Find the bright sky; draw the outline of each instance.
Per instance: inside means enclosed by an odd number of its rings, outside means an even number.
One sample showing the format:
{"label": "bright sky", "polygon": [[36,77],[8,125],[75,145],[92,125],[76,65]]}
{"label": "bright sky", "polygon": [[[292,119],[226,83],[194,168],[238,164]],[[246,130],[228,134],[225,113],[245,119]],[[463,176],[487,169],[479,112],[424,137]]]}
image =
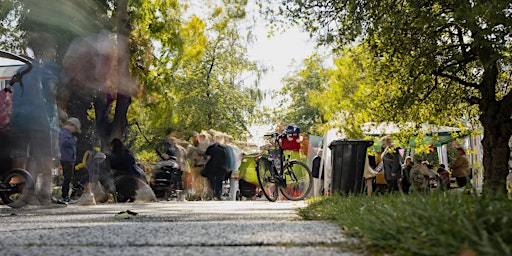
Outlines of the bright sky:
{"label": "bright sky", "polygon": [[297,28],[288,29],[285,33],[276,35],[272,37],[268,38],[267,35],[268,32],[261,22],[256,29],[257,40],[255,44],[249,47],[249,56],[253,59],[262,63],[270,69],[265,75],[261,85],[263,89],[277,89],[281,87],[281,79],[290,74],[298,64],[302,63],[302,61],[314,52],[314,44],[310,42],[307,34],[302,32]]}

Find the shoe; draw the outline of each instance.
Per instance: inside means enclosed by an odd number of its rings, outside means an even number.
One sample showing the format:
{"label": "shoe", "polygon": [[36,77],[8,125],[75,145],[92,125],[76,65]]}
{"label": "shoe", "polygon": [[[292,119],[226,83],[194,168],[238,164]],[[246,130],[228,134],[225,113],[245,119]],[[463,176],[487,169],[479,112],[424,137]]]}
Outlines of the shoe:
{"label": "shoe", "polygon": [[90,193],[84,193],[76,202],[76,204],[81,205],[96,205],[96,200],[95,202],[94,194],[89,192]]}
{"label": "shoe", "polygon": [[76,202],[76,201],[68,197],[67,197],[62,200],[65,204],[75,204]]}

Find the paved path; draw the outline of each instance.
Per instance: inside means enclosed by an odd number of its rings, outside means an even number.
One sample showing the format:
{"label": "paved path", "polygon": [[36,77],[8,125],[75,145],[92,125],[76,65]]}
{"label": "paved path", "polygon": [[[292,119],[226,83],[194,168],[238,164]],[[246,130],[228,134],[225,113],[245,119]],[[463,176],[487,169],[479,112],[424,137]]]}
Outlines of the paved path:
{"label": "paved path", "polygon": [[[20,209],[13,209],[0,205],[0,251],[5,255],[100,255],[104,256],[127,255],[290,255],[356,255],[345,250],[348,242],[336,225],[328,222],[318,221],[303,221],[296,215],[296,209],[305,206],[304,202],[279,201],[274,203],[263,201],[248,201],[166,202],[149,203],[103,204],[91,206],[70,205],[66,206],[55,205],[51,207],[31,206]],[[126,219],[116,218],[116,214],[126,210],[136,212],[138,217]]]}

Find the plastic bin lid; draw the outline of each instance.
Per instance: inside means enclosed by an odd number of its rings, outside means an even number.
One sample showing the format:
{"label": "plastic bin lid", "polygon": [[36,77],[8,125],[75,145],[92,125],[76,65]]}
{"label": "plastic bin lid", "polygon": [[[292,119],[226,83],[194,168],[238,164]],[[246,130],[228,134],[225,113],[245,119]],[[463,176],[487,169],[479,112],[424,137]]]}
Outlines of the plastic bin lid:
{"label": "plastic bin lid", "polygon": [[368,147],[373,145],[374,143],[373,141],[369,140],[350,139],[343,139],[339,140],[336,140],[331,142],[328,147],[331,149],[336,146],[341,145],[347,145],[362,144],[366,145]]}

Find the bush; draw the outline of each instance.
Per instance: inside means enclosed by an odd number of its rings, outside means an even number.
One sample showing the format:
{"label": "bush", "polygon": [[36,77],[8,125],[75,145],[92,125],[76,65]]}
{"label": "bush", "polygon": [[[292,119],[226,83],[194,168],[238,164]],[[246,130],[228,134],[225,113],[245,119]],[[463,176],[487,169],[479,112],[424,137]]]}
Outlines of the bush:
{"label": "bush", "polygon": [[307,208],[299,209],[299,215],[306,219],[314,219],[331,220],[339,224],[345,233],[349,236],[357,238],[368,252],[398,255],[455,255],[464,252],[473,252],[479,255],[511,255],[512,233],[512,203],[504,196],[495,196],[479,197],[471,195],[455,193],[435,193],[428,195],[403,195],[399,194],[376,197],[356,196],[349,196],[345,197],[337,195],[310,202]]}

